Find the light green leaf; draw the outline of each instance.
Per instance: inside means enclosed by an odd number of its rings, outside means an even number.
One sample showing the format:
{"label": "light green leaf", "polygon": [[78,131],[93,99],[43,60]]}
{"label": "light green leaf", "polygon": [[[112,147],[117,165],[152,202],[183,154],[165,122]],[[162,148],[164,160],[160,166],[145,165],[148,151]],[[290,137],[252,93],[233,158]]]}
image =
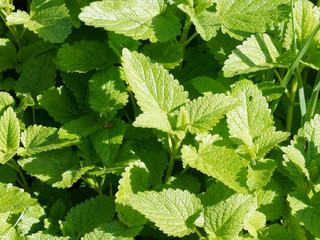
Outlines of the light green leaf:
{"label": "light green leaf", "polygon": [[10,106],[13,107],[13,106],[15,102],[14,98],[8,93],[6,92],[2,92],[1,90],[0,95],[0,115],[2,115],[5,110]]}
{"label": "light green leaf", "polygon": [[76,182],[80,179],[81,175],[84,174],[87,168],[80,168],[79,164],[80,158],[69,148],[55,150],[39,153],[31,157],[23,158],[18,161],[19,165],[29,174],[36,177],[42,181],[46,182],[46,183],[58,188],[69,188]]}
{"label": "light green leaf", "polygon": [[213,95],[208,93],[204,97],[200,97],[188,103],[181,108],[178,116],[177,127],[178,129],[187,130],[194,134],[199,133],[203,133],[211,130],[213,126],[217,124],[219,121],[228,111],[233,109],[237,104],[236,100],[231,97],[224,94],[217,94]]}
{"label": "light green leaf", "polygon": [[130,163],[128,167],[125,168],[125,172],[122,173],[122,177],[119,182],[118,191],[115,196],[116,196],[116,202],[120,203],[124,200],[129,198],[131,196],[130,195],[138,193],[138,192],[148,190],[148,189],[150,185],[150,174],[145,164],[139,160]]}
{"label": "light green leaf", "polygon": [[169,42],[161,43],[153,43],[145,45],[141,48],[141,53],[142,53],[146,56],[150,57],[150,59],[162,65],[166,68],[168,69],[172,69],[179,65],[183,59],[183,47],[181,44],[177,44],[171,41],[167,41]]}
{"label": "light green leaf", "polygon": [[38,95],[43,91],[55,85],[56,73],[56,68],[52,61],[52,57],[48,54],[44,54],[32,59],[25,64],[22,72],[18,80],[15,84],[15,89],[18,93],[29,94],[35,99],[37,95]]}
{"label": "light green leaf", "polygon": [[112,123],[113,123],[113,126],[99,130],[92,134],[91,137],[93,144],[94,147],[96,151],[102,160],[102,161],[106,167],[110,167],[114,160],[119,148],[122,143],[123,138],[125,131],[126,125],[123,121],[118,119],[114,119]]}
{"label": "light green leaf", "polygon": [[103,240],[101,239],[108,240],[133,240],[136,235],[138,235],[142,228],[138,227],[134,228],[129,228],[125,225],[120,222],[116,221],[113,221],[113,222],[99,226],[99,227],[94,229],[94,231],[90,232],[80,239],[83,240]]}
{"label": "light green leaf", "polygon": [[92,109],[98,112],[104,114],[110,121],[116,113],[116,111],[124,107],[128,101],[128,95],[124,83],[120,77],[120,74],[118,68],[112,67],[94,74],[89,82],[89,102]]}
{"label": "light green leaf", "polygon": [[152,27],[154,32],[155,38],[152,38],[149,40],[154,41],[158,40],[163,43],[168,41],[172,41],[176,40],[176,36],[179,36],[181,33],[181,28],[180,19],[174,15],[172,14],[163,14],[165,15],[155,17],[152,22]]}
{"label": "light green leaf", "polygon": [[42,94],[39,101],[41,106],[49,113],[49,115],[53,117],[55,121],[63,124],[67,123],[72,120],[74,120],[82,116],[82,112],[75,100],[75,99],[71,92],[66,88],[66,87],[62,86],[58,88],[53,88],[46,91]]}
{"label": "light green leaf", "polygon": [[86,137],[97,130],[103,126],[103,122],[99,120],[98,121],[93,117],[90,115],[84,115],[79,118],[71,121],[65,124],[59,129],[58,133],[61,138],[69,138],[73,139],[75,138]]}
{"label": "light green leaf", "polygon": [[309,143],[310,142],[313,142],[316,147],[320,147],[320,115],[318,114],[316,114],[313,119],[305,123],[304,127],[298,131],[298,135],[303,137],[307,139]]}
{"label": "light green leaf", "polygon": [[266,185],[267,185],[271,178],[276,167],[277,167],[277,163],[274,160],[270,159],[262,159],[255,164],[252,168],[251,165],[248,169],[248,177],[247,184],[250,190],[253,191],[259,189],[260,189]]}
{"label": "light green leaf", "polygon": [[244,225],[247,218],[254,212],[257,207],[256,200],[250,195],[244,195],[236,193],[224,201],[222,201],[213,206],[204,208],[204,227],[207,233],[215,236],[222,239],[232,239],[236,237],[242,229]]}
{"label": "light green leaf", "polygon": [[62,43],[71,32],[72,27],[68,10],[65,5],[64,0],[33,0],[30,5],[30,12],[29,16],[26,12],[18,10],[18,11],[10,14],[7,18],[7,24],[10,25],[24,24],[25,27],[37,34],[41,37],[46,41],[50,41],[52,43]]}
{"label": "light green leaf", "polygon": [[12,158],[16,153],[19,146],[20,138],[19,140],[20,130],[19,121],[15,113],[11,107],[9,107],[3,114],[0,119],[0,164],[4,164]]}
{"label": "light green leaf", "polygon": [[18,227],[18,229],[21,235],[24,236],[30,231],[35,224],[39,223],[41,218],[45,216],[45,212],[43,208],[39,205],[41,204],[36,204],[36,205],[29,207],[25,210],[20,220],[17,225]]}
{"label": "light green leaf", "polygon": [[309,200],[308,196],[303,194],[304,193],[296,192],[292,192],[288,195],[287,199],[291,208],[291,212],[293,216],[295,216],[298,221],[315,237],[318,238],[320,237],[320,213],[319,208],[320,202],[319,193],[317,193],[310,199]]}
{"label": "light green leaf", "polygon": [[[168,27],[162,23],[166,20],[161,15],[165,10],[166,6],[164,0],[151,0],[153,1],[143,0],[136,1],[128,0],[105,0],[91,3],[90,6],[83,8],[79,16],[80,19],[87,25],[97,27],[102,27],[109,31],[113,31],[119,34],[123,34],[137,40],[144,40],[149,39],[154,42],[157,41],[157,33],[159,34],[166,30],[162,29]],[[175,21],[174,26],[180,23]],[[160,38],[164,36],[160,36]]]}
{"label": "light green leaf", "polygon": [[45,234],[41,232],[35,234],[33,234],[26,237],[26,240],[71,240],[71,237],[67,236],[68,237],[59,237],[48,234]]}
{"label": "light green leaf", "polygon": [[184,164],[188,164],[189,166],[195,168],[203,173],[215,178],[223,183],[229,187],[241,193],[247,193],[248,191],[246,184],[247,178],[246,168],[245,168],[239,155],[233,149],[229,149],[221,146],[216,146],[212,144],[207,145],[201,142],[198,150],[194,147],[190,145],[188,146],[184,145],[181,151]]}
{"label": "light green leaf", "polygon": [[261,230],[258,235],[258,239],[265,240],[295,240],[294,236],[289,233],[287,229],[282,226],[278,224],[273,224],[271,225],[270,225],[266,228]]}
{"label": "light green leaf", "polygon": [[18,154],[22,156],[28,156],[45,151],[61,148],[75,144],[78,140],[77,139],[71,140],[65,139],[61,139],[58,134],[58,129],[50,127],[39,126],[35,125],[30,125],[25,131],[21,133],[21,141],[24,147],[19,148]]}
{"label": "light green leaf", "polygon": [[103,196],[98,196],[94,198],[91,198],[82,203],[77,205],[71,209],[68,213],[66,217],[66,223],[70,225],[80,236],[91,231],[96,227],[100,225],[108,222],[112,220],[115,210],[115,206],[113,197],[102,195]]}
{"label": "light green leaf", "polygon": [[233,50],[232,53],[225,62],[223,67],[224,77],[231,77],[242,74],[268,69],[276,67],[283,67],[281,64],[277,63],[277,59],[280,55],[280,51],[278,46],[276,45],[268,34],[256,34],[245,40],[241,45],[237,46],[237,49]]}
{"label": "light green leaf", "polygon": [[6,184],[0,183],[0,213],[4,213],[8,212],[15,213],[19,213],[23,212],[23,210],[35,204],[37,199],[31,198],[29,193],[26,193],[21,189],[17,187],[12,186],[12,184]]}
{"label": "light green leaf", "polygon": [[258,211],[254,211],[247,219],[245,222],[244,229],[246,229],[250,234],[256,238],[257,238],[258,234],[257,232],[261,229],[263,229],[266,225],[266,216],[262,213]]}
{"label": "light green leaf", "polygon": [[201,203],[199,199],[197,199],[195,195],[185,191],[169,189],[169,190],[164,189],[162,192],[156,192],[152,191],[146,192],[141,192],[130,197],[130,205],[135,209],[143,214],[159,228],[163,232],[170,236],[182,237],[194,232],[195,230],[195,226],[194,222],[199,215],[202,209]]}
{"label": "light green leaf", "polygon": [[109,45],[113,50],[116,54],[117,56],[121,57],[123,48],[127,48],[131,51],[137,51],[139,47],[142,43],[139,41],[135,40],[131,38],[121,34],[117,34],[111,31],[108,31],[108,43]]}
{"label": "light green leaf", "polygon": [[14,45],[9,39],[5,38],[0,38],[0,72],[6,71],[8,69],[14,68],[17,63],[16,61],[16,57],[17,51]]}
{"label": "light green leaf", "polygon": [[[299,0],[294,3],[293,15],[295,28],[295,36],[292,28],[292,16],[287,24],[287,29],[286,29],[284,45],[287,50],[291,49],[293,42],[293,38],[296,38],[297,44],[297,49],[301,49],[312,33],[316,27],[319,21],[320,17],[320,12],[318,7],[314,5],[311,1],[305,0]],[[319,31],[313,39],[316,45],[320,40],[320,34]]]}
{"label": "light green leaf", "polygon": [[101,43],[97,41],[85,41],[83,40],[74,42],[72,46],[67,43],[62,45],[57,53],[57,57],[54,61],[59,69],[63,71],[70,72],[74,72],[85,73],[93,69],[97,70],[106,68],[109,65],[111,65],[117,61],[115,55],[106,43]]}
{"label": "light green leaf", "polygon": [[123,70],[124,70],[126,79],[129,83],[134,93],[139,105],[143,111],[152,111],[159,110],[168,113],[179,107],[188,101],[188,93],[184,92],[183,88],[178,81],[174,79],[172,75],[160,65],[156,63],[151,63],[150,59],[136,52],[131,52],[127,49],[124,49],[122,59]]}
{"label": "light green leaf", "polygon": [[281,97],[285,90],[285,88],[277,83],[278,82],[271,82],[265,81],[258,84],[259,89],[261,90],[264,97],[266,98],[267,102],[270,102]]}

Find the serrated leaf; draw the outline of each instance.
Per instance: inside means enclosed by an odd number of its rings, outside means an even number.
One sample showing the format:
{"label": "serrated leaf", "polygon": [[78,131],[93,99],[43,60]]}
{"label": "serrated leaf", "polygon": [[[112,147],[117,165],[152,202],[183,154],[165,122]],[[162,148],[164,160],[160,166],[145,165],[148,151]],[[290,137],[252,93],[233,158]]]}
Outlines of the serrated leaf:
{"label": "serrated leaf", "polygon": [[229,149],[221,146],[216,146],[211,144],[207,145],[203,143],[200,143],[198,151],[195,147],[189,145],[189,146],[184,145],[181,151],[182,155],[183,162],[207,175],[215,178],[236,191],[242,193],[247,193],[248,191],[246,184],[247,178],[246,168],[245,168],[239,155],[233,149]]}
{"label": "serrated leaf", "polygon": [[310,121],[306,122],[302,129],[301,129],[298,131],[298,135],[303,137],[306,138],[309,142],[313,142],[316,147],[320,147],[320,115],[318,114],[316,114]]}
{"label": "serrated leaf", "polygon": [[112,51],[106,43],[101,43],[97,41],[83,41],[76,41],[71,45],[67,43],[62,45],[57,53],[57,57],[54,61],[59,69],[63,71],[70,72],[74,72],[85,73],[93,69],[97,70],[106,68],[109,65],[111,65],[117,61],[116,57]]}
{"label": "serrated leaf", "polygon": [[18,80],[15,84],[15,89],[18,93],[29,94],[35,99],[37,95],[38,95],[43,91],[55,85],[56,73],[56,68],[52,61],[52,57],[48,54],[44,54],[32,59],[25,64],[22,72]]}
{"label": "serrated leaf", "polygon": [[15,113],[11,107],[9,107],[3,114],[0,119],[0,164],[4,164],[12,158],[16,153],[19,146],[20,138],[19,140],[20,130],[19,121]]}
{"label": "serrated leaf", "polygon": [[213,126],[217,124],[222,117],[230,110],[231,110],[237,105],[236,100],[231,97],[224,94],[207,94],[203,97],[200,97],[188,103],[182,107],[180,109],[177,122],[177,129],[187,130],[194,134],[199,133],[203,133],[211,130]]}
{"label": "serrated leaf", "polygon": [[70,148],[61,149],[55,150],[39,153],[31,157],[25,158],[20,159],[18,162],[21,167],[32,176],[34,176],[50,185],[54,187],[63,188],[68,188],[72,186],[76,182],[77,182],[87,169],[88,168],[80,168],[79,163],[80,160]]}
{"label": "serrated leaf", "polygon": [[66,217],[66,223],[70,225],[80,236],[91,231],[96,227],[100,225],[108,222],[112,220],[115,210],[115,206],[113,197],[102,195],[103,196],[98,196],[94,198],[91,198],[82,203],[77,205],[71,209],[68,213]]}
{"label": "serrated leaf", "polygon": [[248,177],[247,184],[250,190],[253,191],[259,189],[260,189],[266,185],[267,185],[271,178],[276,167],[277,167],[277,163],[274,160],[270,159],[263,159],[259,161],[258,160],[257,164],[252,167],[248,167]]}
{"label": "serrated leaf", "polygon": [[162,231],[168,235],[171,236],[183,237],[195,231],[195,227],[194,222],[199,215],[202,209],[201,201],[195,196],[187,191],[169,189],[169,190],[164,189],[163,191],[159,192],[149,191],[151,192],[141,192],[130,197],[130,205],[135,209],[143,214],[150,220]]}
{"label": "serrated leaf", "polygon": [[247,39],[240,45],[235,49],[225,62],[223,67],[224,77],[231,77],[242,74],[268,69],[275,67],[283,67],[281,64],[277,63],[277,59],[280,55],[280,51],[278,46],[274,43],[271,37],[267,34],[262,34],[260,35],[256,34]]}
{"label": "serrated leaf", "polygon": [[102,160],[103,164],[107,167],[110,167],[113,162],[117,152],[122,142],[125,131],[126,125],[123,121],[118,119],[114,119],[112,123],[114,124],[111,127],[102,129],[97,131],[91,135],[91,140],[92,138],[93,145],[96,151]]}
{"label": "serrated leaf", "polygon": [[215,236],[222,239],[231,239],[236,237],[243,227],[246,220],[248,216],[254,212],[257,207],[255,199],[250,195],[244,195],[236,193],[227,199],[218,203],[214,206],[206,207],[204,210],[204,227],[206,232]]}
{"label": "serrated leaf", "polygon": [[0,115],[2,115],[5,110],[10,106],[13,107],[13,106],[15,102],[14,98],[7,92],[2,92],[1,90],[0,95]]}
{"label": "serrated leaf", "polygon": [[250,234],[256,238],[257,238],[258,234],[256,233],[261,229],[263,229],[266,225],[266,216],[262,213],[258,211],[254,211],[248,218],[245,222],[244,230],[245,228]]}
{"label": "serrated leaf", "polygon": [[81,8],[82,8],[88,5],[93,1],[91,0],[75,0],[73,1],[66,1],[65,3],[67,8],[68,8],[71,19],[71,23],[72,23],[74,27],[79,28],[81,27],[81,22],[78,16],[81,12]]}
{"label": "serrated leaf", "polygon": [[317,238],[319,238],[320,236],[320,215],[319,206],[320,202],[319,193],[317,193],[310,199],[309,200],[308,196],[303,194],[304,193],[296,192],[292,192],[288,195],[287,199],[291,208],[292,215],[296,217],[296,218],[300,223],[301,224]]}
{"label": "serrated leaf", "polygon": [[287,229],[282,226],[278,224],[272,224],[266,228],[261,230],[258,235],[258,239],[265,240],[292,240],[296,239],[294,236],[289,233]]}
{"label": "serrated leaf", "polygon": [[37,34],[41,37],[46,41],[50,41],[52,43],[62,43],[71,32],[72,27],[68,10],[65,5],[64,0],[49,0],[45,1],[41,0],[33,0],[30,5],[30,14],[27,14],[26,12],[18,10],[18,11],[10,14],[7,18],[7,24],[10,25],[24,24],[25,27]]}
{"label": "serrated leaf", "polygon": [[90,232],[80,239],[83,240],[98,240],[102,239],[107,240],[133,240],[136,235],[138,235],[141,230],[141,227],[131,228],[129,228],[123,224],[117,221],[113,221],[113,222],[99,226],[99,227],[94,229],[94,231]]}
{"label": "serrated leaf", "polygon": [[161,110],[162,111],[168,113],[172,111],[187,102],[188,93],[184,91],[182,87],[177,80],[174,80],[173,76],[168,73],[161,65],[151,63],[150,59],[136,52],[131,52],[127,49],[123,49],[122,63],[123,69],[125,73],[126,79],[129,83],[134,93],[139,105],[144,112],[149,111]]}
{"label": "serrated leaf", "polygon": [[151,38],[151,41],[160,40],[158,41],[163,43],[169,41],[173,41],[177,38],[175,37],[181,35],[181,28],[180,19],[174,15],[172,14],[163,14],[165,15],[155,17],[152,22],[152,27],[154,31],[155,38]]}
{"label": "serrated leaf", "polygon": [[82,116],[82,112],[75,100],[71,92],[66,88],[66,87],[62,86],[58,88],[53,88],[46,91],[42,94],[39,101],[41,106],[49,113],[49,115],[53,117],[55,121],[59,122],[62,124],[68,123],[69,121],[74,120]]}
{"label": "serrated leaf", "polygon": [[21,133],[21,141],[24,147],[19,148],[18,154],[21,156],[28,156],[45,151],[61,148],[74,144],[78,141],[77,139],[71,140],[65,139],[61,139],[58,134],[58,129],[54,128],[35,125],[30,125],[25,131]]}
{"label": "serrated leaf", "polygon": [[[297,44],[297,49],[301,49],[302,47],[309,38],[311,34],[314,30],[319,22],[320,16],[320,12],[317,6],[315,6],[311,1],[303,0],[299,0],[294,2],[293,16],[295,28],[295,32],[293,34],[292,23],[292,16],[288,23],[285,35],[284,46],[288,51],[292,46],[293,42],[293,38],[296,38]],[[316,43],[320,41],[320,35],[318,32],[312,40]]]}
{"label": "serrated leaf", "polygon": [[72,139],[80,137],[86,137],[97,130],[103,126],[103,122],[98,120],[98,121],[93,117],[90,115],[84,115],[79,118],[71,121],[65,124],[59,129],[58,134],[59,134],[61,138],[70,138]]}
{"label": "serrated leaf", "polygon": [[258,84],[259,89],[261,90],[264,97],[266,98],[267,102],[270,102],[281,97],[284,92],[285,88],[282,86],[274,82],[262,82]]}
{"label": "serrated leaf", "polygon": [[17,225],[18,226],[18,230],[22,236],[25,236],[31,230],[34,225],[40,222],[41,217],[45,216],[45,212],[43,208],[39,205],[41,204],[37,204],[37,205],[29,207],[23,212],[23,215],[22,215],[20,220]]}
{"label": "serrated leaf", "polygon": [[124,107],[128,101],[128,95],[124,83],[120,77],[119,69],[112,67],[100,72],[95,73],[91,78],[89,82],[89,102],[92,109],[105,115],[109,121],[112,119],[116,113],[116,111]]}
{"label": "serrated leaf", "polygon": [[12,184],[6,184],[0,183],[0,213],[4,213],[8,212],[15,213],[19,213],[23,212],[24,209],[36,203],[36,199],[32,198],[31,198],[29,193],[26,193],[21,189],[17,187],[12,186]]}
{"label": "serrated leaf", "polygon": [[151,1],[145,0],[134,1],[128,0],[108,0],[106,1],[99,1],[91,3],[90,6],[85,7],[80,14],[79,17],[86,25],[97,27],[102,27],[109,31],[113,31],[119,34],[123,34],[137,40],[144,40],[149,39],[154,42],[157,40],[156,34],[166,30],[161,29],[168,27],[160,24],[156,21],[164,22],[161,15],[166,8],[165,1],[161,0],[155,0]]}
{"label": "serrated leaf", "polygon": [[17,171],[8,165],[4,164],[6,165],[0,165],[0,182],[5,183],[10,183],[14,184],[17,178]]}
{"label": "serrated leaf", "polygon": [[117,56],[121,57],[123,48],[127,48],[131,51],[137,51],[139,47],[142,43],[139,41],[133,39],[122,34],[117,34],[111,31],[108,31],[108,43],[109,45],[113,50],[116,54]]}
{"label": "serrated leaf", "polygon": [[26,240],[71,240],[71,237],[67,236],[68,237],[59,237],[48,234],[47,234],[40,232],[39,233],[33,234],[26,237]]}
{"label": "serrated leaf", "polygon": [[14,45],[9,39],[5,38],[0,38],[0,72],[6,71],[8,69],[14,68],[17,63],[16,61],[16,57],[17,51]]}

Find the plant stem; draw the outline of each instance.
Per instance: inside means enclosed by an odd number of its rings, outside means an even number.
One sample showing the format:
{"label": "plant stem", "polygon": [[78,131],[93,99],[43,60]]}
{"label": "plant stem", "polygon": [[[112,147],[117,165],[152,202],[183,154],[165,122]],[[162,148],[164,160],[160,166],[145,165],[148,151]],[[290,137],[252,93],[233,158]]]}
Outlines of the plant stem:
{"label": "plant stem", "polygon": [[297,71],[298,90],[299,94],[299,98],[301,114],[301,123],[303,123],[306,113],[306,103],[305,99],[303,83],[301,75],[300,66],[298,65],[296,69]]}
{"label": "plant stem", "polygon": [[198,238],[202,238],[202,236],[200,232],[199,232],[197,228],[195,230],[196,234],[200,237]]}
{"label": "plant stem", "polygon": [[170,151],[170,160],[168,168],[166,174],[165,179],[165,183],[166,183],[168,179],[172,174],[173,169],[176,158],[176,154],[180,144],[180,142],[176,143],[172,141],[172,137],[169,133],[168,135],[168,140]]}
{"label": "plant stem", "polygon": [[33,122],[34,126],[36,123],[36,117],[35,110],[36,109],[32,108],[32,114]]}
{"label": "plant stem", "polygon": [[294,102],[296,94],[298,87],[298,82],[296,78],[295,77],[293,84],[292,83],[291,95],[289,104],[288,108],[286,124],[286,131],[291,132],[292,124],[293,112],[294,106]]}
{"label": "plant stem", "polygon": [[19,176],[21,180],[22,181],[18,181],[20,185],[21,185],[26,192],[30,191],[29,190],[29,186],[23,173],[21,170],[19,165],[12,159],[9,161],[11,162],[7,162],[8,166],[9,166],[16,170],[19,175]]}
{"label": "plant stem", "polygon": [[187,40],[186,41],[184,44],[184,48],[185,47],[199,34],[196,32]]}
{"label": "plant stem", "polygon": [[136,115],[137,107],[136,102],[131,88],[128,84],[127,88],[128,94],[129,92],[130,100],[131,100],[134,113],[134,115]]}
{"label": "plant stem", "polygon": [[320,87],[320,71],[318,71],[315,82],[314,86],[310,100],[307,111],[305,117],[304,122],[306,122],[310,120],[313,117],[314,113],[318,98]]}

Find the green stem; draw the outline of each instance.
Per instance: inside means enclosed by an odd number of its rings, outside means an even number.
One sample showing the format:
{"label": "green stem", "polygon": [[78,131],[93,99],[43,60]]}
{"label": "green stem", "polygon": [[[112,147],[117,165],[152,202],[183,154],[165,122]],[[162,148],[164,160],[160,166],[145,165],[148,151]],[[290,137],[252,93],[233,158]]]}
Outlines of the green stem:
{"label": "green stem", "polygon": [[195,230],[196,234],[200,237],[198,238],[202,238],[203,237],[200,232],[199,232],[197,228]]}
{"label": "green stem", "polygon": [[168,140],[170,151],[170,160],[168,168],[166,173],[165,180],[165,184],[168,180],[168,179],[172,174],[173,169],[176,158],[176,154],[180,144],[180,142],[178,143],[174,143],[170,134],[168,134]]}
{"label": "green stem", "polygon": [[34,126],[36,123],[36,117],[35,110],[36,109],[32,108],[32,114],[33,122]]}
{"label": "green stem", "polygon": [[28,192],[29,190],[29,186],[25,177],[22,171],[21,170],[19,165],[12,159],[12,160],[9,161],[11,162],[7,162],[8,166],[9,166],[16,170],[19,175],[19,176],[21,180],[22,181],[18,181],[25,191]]}
{"label": "green stem", "polygon": [[309,121],[312,117],[313,117],[314,113],[318,98],[320,87],[320,71],[318,71],[315,82],[314,86],[310,100],[307,111],[305,117],[305,122]]}
{"label": "green stem", "polygon": [[134,115],[136,115],[137,107],[136,102],[131,88],[128,84],[127,88],[127,92],[128,90],[129,95],[132,105],[134,113]]}
{"label": "green stem", "polygon": [[[295,69],[299,63],[299,62],[309,47],[312,42],[313,39],[317,33],[320,28],[320,21],[310,36],[307,41],[304,45],[301,50],[296,56],[294,60],[291,64],[288,71],[285,76],[281,85],[281,86],[286,87],[288,84]],[[271,107],[272,114],[275,111],[280,100],[280,98],[279,98],[272,102],[270,109]]]}
{"label": "green stem", "polygon": [[189,39],[185,41],[184,46],[185,48],[198,34],[196,31]]}
{"label": "green stem", "polygon": [[291,132],[292,124],[293,113],[294,105],[293,106],[295,98],[298,87],[298,83],[296,78],[295,77],[292,87],[290,101],[287,114],[286,127],[286,131]]}

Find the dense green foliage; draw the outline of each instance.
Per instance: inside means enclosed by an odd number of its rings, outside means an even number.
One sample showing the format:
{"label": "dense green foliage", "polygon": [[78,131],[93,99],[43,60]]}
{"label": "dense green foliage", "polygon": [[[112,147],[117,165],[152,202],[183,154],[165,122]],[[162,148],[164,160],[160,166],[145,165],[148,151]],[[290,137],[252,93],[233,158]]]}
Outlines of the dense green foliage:
{"label": "dense green foliage", "polygon": [[79,239],[83,240],[168,239],[214,239],[305,240],[320,239],[320,113],[318,95],[320,88],[320,8],[308,0],[40,0],[28,0],[24,1],[0,0],[0,235],[1,239],[54,240]]}

